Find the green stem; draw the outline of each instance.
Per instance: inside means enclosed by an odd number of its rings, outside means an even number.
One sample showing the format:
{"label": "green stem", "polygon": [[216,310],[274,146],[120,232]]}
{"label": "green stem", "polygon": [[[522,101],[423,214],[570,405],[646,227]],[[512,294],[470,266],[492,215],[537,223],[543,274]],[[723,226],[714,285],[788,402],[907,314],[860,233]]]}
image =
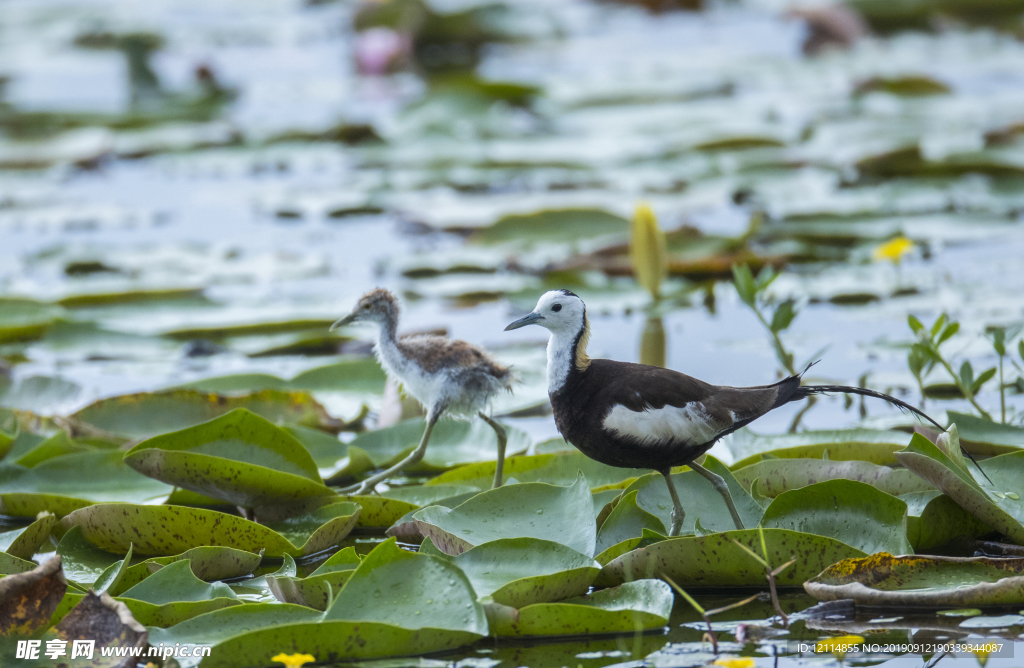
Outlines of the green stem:
{"label": "green stem", "polygon": [[774,341],[776,348],[777,357],[779,357],[780,364],[792,375],[796,375],[796,371],[792,363],[785,358],[785,348],[776,332],[772,330],[771,326],[764,317],[756,305],[750,306],[757,316],[759,320],[772,337]]}
{"label": "green stem", "polygon": [[1003,373],[1003,355],[1000,355],[999,360],[999,379],[1000,395],[1001,417],[1001,421],[1004,425],[1006,422],[1005,392]]}
{"label": "green stem", "polygon": [[956,385],[971,404],[983,417],[991,421],[994,421],[990,414],[981,407],[975,399],[973,394],[969,388],[964,386],[959,376],[954,371],[950,364],[940,355],[937,348],[933,344],[932,348],[943,366],[953,379]]}

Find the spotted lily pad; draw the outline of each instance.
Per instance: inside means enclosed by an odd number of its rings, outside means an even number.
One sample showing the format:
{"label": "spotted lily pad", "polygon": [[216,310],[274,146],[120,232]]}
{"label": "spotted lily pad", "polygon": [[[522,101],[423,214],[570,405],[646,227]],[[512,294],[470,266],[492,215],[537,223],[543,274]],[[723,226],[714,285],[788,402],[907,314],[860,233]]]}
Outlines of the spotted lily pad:
{"label": "spotted lily pad", "polygon": [[523,483],[505,486],[483,492],[452,509],[439,506],[431,506],[418,511],[413,517],[421,534],[430,538],[437,547],[447,554],[457,555],[475,546],[499,539],[527,537],[553,541],[567,546],[585,555],[593,555],[596,543],[596,524],[587,518],[593,517],[593,502],[586,480],[581,473],[572,485],[566,487],[541,483]]}
{"label": "spotted lily pad", "polygon": [[930,482],[979,520],[1019,543],[1024,542],[1024,487],[1021,482],[1024,478],[1024,452],[1016,452],[988,459],[982,463],[985,472],[993,482],[979,482],[982,478],[972,474],[971,467],[959,452],[959,438],[955,424],[939,440],[938,446],[919,434],[914,436],[909,446],[897,455],[904,465]]}
{"label": "spotted lily pad", "polygon": [[325,610],[330,602],[338,593],[361,562],[353,547],[348,547],[334,554],[307,577],[303,578],[281,575],[267,575],[266,581],[275,598],[283,602],[303,605],[319,610]]}
{"label": "spotted lily pad", "polygon": [[819,600],[853,599],[858,605],[881,606],[960,607],[1019,605],[1024,603],[1024,558],[996,559],[982,557],[962,558],[931,556],[893,556],[884,552],[866,557],[846,559],[828,567],[819,575],[804,584],[805,591]]}
{"label": "spotted lily pad", "polygon": [[126,604],[136,619],[148,626],[171,626],[196,616],[224,607],[242,604],[229,586],[222,583],[205,583],[193,574],[188,561],[177,561],[161,568],[147,579],[123,592],[117,599]]}
{"label": "spotted lily pad", "polygon": [[729,443],[730,450],[736,457],[743,457],[729,468],[736,471],[768,458],[789,459],[795,458],[808,459],[827,459],[831,461],[861,460],[880,465],[894,465],[898,463],[893,453],[906,446],[908,435],[902,432],[864,429],[809,431],[790,434],[770,435],[755,434],[748,429],[742,429],[734,434]]}
{"label": "spotted lily pad", "polygon": [[[606,564],[597,581],[599,585],[613,585],[649,577],[668,577],[683,587],[764,587],[766,582],[764,568],[732,540],[739,541],[757,554],[762,555],[760,531],[748,529],[698,536],[687,536],[667,539],[629,552]],[[798,586],[840,559],[865,556],[863,552],[831,538],[784,529],[766,528],[763,532],[769,563],[774,567],[780,566],[796,556],[797,561],[775,578],[779,586]]]}
{"label": "spotted lily pad", "polygon": [[596,549],[599,554],[629,539],[642,537],[644,528],[664,535],[668,533],[664,524],[659,518],[640,507],[637,503],[638,490],[634,490],[624,493],[611,512],[601,525],[598,532]]}
{"label": "spotted lily pad", "polygon": [[[503,471],[505,478],[514,478],[521,482],[542,482],[565,485],[572,484],[581,471],[593,488],[616,484],[646,472],[637,470],[607,466],[587,457],[580,452],[573,449],[571,451],[527,456],[515,456],[506,458]],[[494,462],[484,462],[460,467],[444,473],[428,481],[425,485],[440,485],[461,484],[487,489],[492,483],[496,466]]]}
{"label": "spotted lily pad", "polygon": [[864,461],[835,461],[819,459],[767,459],[734,471],[735,478],[748,490],[754,481],[758,481],[758,494],[774,498],[783,492],[830,480],[853,480],[869,484],[881,491],[896,496],[907,493],[934,490],[932,485],[912,472],[905,469],[896,469]]}
{"label": "spotted lily pad", "polygon": [[559,543],[533,538],[514,538],[495,540],[472,548],[453,558],[452,562],[462,570],[469,579],[478,597],[489,597],[498,604],[519,608],[536,603],[556,601],[585,594],[600,571],[600,566],[593,559]]}
{"label": "spotted lily pad", "polygon": [[294,518],[282,527],[292,539],[304,539],[295,544],[279,532],[239,517],[211,510],[173,506],[148,506],[120,503],[107,503],[90,506],[73,512],[61,520],[65,528],[80,527],[84,538],[101,549],[122,555],[131,544],[139,554],[159,556],[179,554],[195,547],[220,546],[255,552],[265,549],[266,557],[297,556],[315,553],[336,545],[355,526],[359,511],[357,504],[343,503],[331,505],[301,518]]}
{"label": "spotted lily pad", "polygon": [[992,528],[969,513],[961,507],[952,499],[937,490],[926,492],[920,492],[903,495],[899,497],[907,503],[908,513],[907,535],[916,553],[945,545],[960,537],[976,538],[993,532]]}
{"label": "spotted lily pad", "polygon": [[868,554],[883,551],[908,554],[913,551],[906,535],[907,525],[907,507],[905,502],[881,491],[868,484],[849,480],[831,480],[784,492],[766,508],[761,522],[764,527],[787,529],[829,537]]}
{"label": "spotted lily pad", "polygon": [[289,433],[246,409],[240,408],[203,424],[148,439],[137,445],[125,454],[126,463],[142,473],[170,484],[230,503],[247,507],[274,504],[285,504],[308,497],[331,496],[336,494],[323,484],[315,464],[306,449]]}
{"label": "spotted lily pad", "polygon": [[56,517],[50,513],[43,513],[36,520],[26,527],[6,532],[0,534],[0,550],[14,557],[25,560],[30,560],[35,553],[40,550],[43,544],[48,541],[50,533],[57,521]]}
{"label": "spotted lily pad", "polygon": [[518,609],[488,606],[488,620],[491,625],[491,634],[497,636],[549,636],[627,633],[664,627],[668,622],[674,602],[672,589],[663,581],[651,579],[641,579],[561,602],[532,604]]}

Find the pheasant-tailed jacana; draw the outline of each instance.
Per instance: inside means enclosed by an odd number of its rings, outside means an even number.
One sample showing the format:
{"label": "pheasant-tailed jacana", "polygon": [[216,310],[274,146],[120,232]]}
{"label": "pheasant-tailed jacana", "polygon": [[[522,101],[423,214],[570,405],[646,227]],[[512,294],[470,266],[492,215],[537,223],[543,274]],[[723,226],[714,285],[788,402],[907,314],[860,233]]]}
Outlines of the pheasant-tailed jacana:
{"label": "pheasant-tailed jacana", "polygon": [[507,326],[506,331],[536,324],[551,331],[547,352],[548,391],[557,428],[564,438],[590,458],[611,466],[652,469],[664,475],[673,503],[671,535],[678,535],[685,514],[671,477],[671,467],[687,465],[709,481],[723,498],[738,529],[744,528],[724,479],[694,461],[723,437],[782,405],[817,394],[839,392],[879,398],[921,416],[942,430],[941,426],[917,408],[891,396],[861,388],[830,385],[801,386],[801,377],[796,374],[771,385],[739,388],[712,385],[670,369],[588,357],[589,324],[584,302],[568,289],[545,292],[532,312]]}
{"label": "pheasant-tailed jacana", "polygon": [[497,464],[493,487],[502,485],[503,464],[507,436],[504,428],[484,412],[493,397],[501,391],[511,391],[513,377],[510,369],[500,365],[482,350],[464,341],[433,335],[397,336],[399,312],[398,301],[392,293],[383,289],[376,289],[363,296],[350,314],[334,323],[330,329],[357,322],[368,322],[377,326],[378,333],[375,351],[381,365],[388,374],[424,406],[427,412],[425,430],[417,448],[399,463],[343,491],[358,494],[373,490],[376,484],[421,460],[436,422],[445,413],[464,416],[478,415],[494,429],[498,442]]}

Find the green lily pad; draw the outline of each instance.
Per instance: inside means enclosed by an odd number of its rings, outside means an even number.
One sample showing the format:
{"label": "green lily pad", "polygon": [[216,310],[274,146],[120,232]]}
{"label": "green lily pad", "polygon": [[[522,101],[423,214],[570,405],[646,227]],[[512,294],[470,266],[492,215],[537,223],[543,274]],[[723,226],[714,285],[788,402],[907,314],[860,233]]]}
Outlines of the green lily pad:
{"label": "green lily pad", "polygon": [[266,390],[289,391],[356,392],[372,394],[382,394],[387,376],[374,357],[358,357],[339,361],[334,363],[307,370],[288,380],[269,374],[256,373],[238,374],[199,380],[178,386],[173,389],[187,389],[224,394],[238,394]]}
{"label": "green lily pad", "polygon": [[230,325],[215,327],[194,328],[180,329],[164,332],[163,336],[179,340],[208,339],[214,340],[235,337],[267,335],[321,329],[325,330],[332,324],[331,320],[306,319],[285,321]]}
{"label": "green lily pad", "polygon": [[282,575],[266,575],[267,583],[274,596],[282,602],[303,605],[319,610],[324,610],[348,580],[361,561],[354,548],[348,547],[334,554],[306,578]]}
{"label": "green lily pad", "polygon": [[125,454],[125,463],[144,474],[182,488],[233,504],[249,507],[273,504],[283,504],[309,497],[332,496],[335,492],[323,484],[315,464],[303,445],[284,430],[245,409],[240,408],[203,424],[155,437],[138,444]]}
{"label": "green lily pad", "polygon": [[274,390],[265,390],[241,396],[225,396],[193,390],[182,389],[129,395],[100,400],[80,410],[71,417],[107,432],[133,439],[143,439],[197,425],[239,408],[244,408],[274,423],[288,423],[331,430],[339,423],[329,416],[324,408],[309,395],[301,392],[285,392]]}
{"label": "green lily pad", "polygon": [[767,508],[761,521],[763,527],[786,529],[828,537],[869,554],[883,551],[900,554],[910,554],[913,550],[906,535],[907,523],[907,507],[904,501],[881,491],[868,484],[849,480],[830,480],[780,494]]}
{"label": "green lily pad", "polygon": [[447,485],[417,485],[405,487],[396,487],[381,493],[381,497],[403,501],[421,507],[435,504],[450,498],[466,494],[480,492],[479,488],[473,486],[456,484]]}
{"label": "green lily pad", "polygon": [[170,627],[196,617],[224,608],[244,605],[240,599],[220,596],[220,597],[193,601],[173,602],[159,605],[124,597],[116,597],[115,600],[124,603],[138,622],[148,627]]}
{"label": "green lily pad", "polygon": [[28,299],[9,297],[2,297],[0,301],[0,344],[22,341],[31,341],[41,338],[52,323],[63,314],[63,310],[58,306]]}
{"label": "green lily pad", "polygon": [[485,244],[513,243],[532,244],[559,242],[571,242],[576,240],[608,235],[621,235],[624,239],[628,234],[628,221],[620,216],[597,209],[564,209],[560,210],[547,210],[525,215],[511,215],[503,217],[488,227],[474,231],[470,238],[473,242]]}
{"label": "green lily pad", "polygon": [[202,288],[173,288],[169,289],[145,290],[136,290],[116,292],[94,293],[67,296],[57,301],[59,305],[69,309],[146,302],[191,300],[197,303],[206,302]]}
{"label": "green lily pad", "polygon": [[65,431],[61,431],[41,442],[29,451],[14,460],[14,463],[31,469],[38,464],[53,458],[68,454],[93,451],[93,447],[71,440]]}
{"label": "green lily pad", "polygon": [[644,528],[667,536],[668,532],[662,520],[641,508],[637,503],[638,490],[633,490],[624,494],[601,525],[598,532],[596,549],[599,555],[610,548],[629,539],[642,537]]}
{"label": "green lily pad", "polygon": [[[705,478],[693,471],[672,474],[673,480],[686,514],[680,535],[693,534],[698,518],[703,528],[712,531],[734,530],[735,524],[722,497]],[[624,490],[623,495],[636,491],[638,507],[657,517],[665,527],[671,526],[672,501],[664,477],[657,473],[649,473],[640,477]],[[763,510],[733,476],[726,466],[709,455],[702,466],[723,477],[728,485],[737,509],[745,527],[753,527],[759,523]]]}
{"label": "green lily pad", "polygon": [[556,601],[585,594],[600,571],[600,565],[591,558],[559,543],[533,538],[513,538],[496,540],[472,548],[453,558],[452,562],[466,574],[479,598],[489,597],[498,604],[519,608],[536,603]]}
{"label": "green lily pad", "polygon": [[480,493],[453,509],[431,506],[418,511],[413,517],[421,534],[430,538],[435,545],[447,554],[457,555],[475,546],[499,539],[527,537],[553,541],[567,546],[585,555],[593,555],[596,542],[596,524],[588,519],[593,517],[593,502],[586,479],[581,473],[572,485],[566,487],[539,483],[523,483],[505,486]]}
{"label": "green lily pad", "polygon": [[1,430],[0,431],[0,461],[2,461],[10,452],[18,435],[17,433],[9,434]]}
{"label": "green lily pad", "polygon": [[[84,538],[101,549],[122,554],[132,545],[137,552],[144,555],[165,556],[176,555],[196,547],[209,546],[229,547],[257,553],[264,548],[266,557],[298,556],[316,553],[335,545],[350,532],[355,525],[359,510],[356,504],[344,503],[328,506],[311,516],[293,520],[284,527],[293,538],[305,538],[297,546],[280,533],[268,527],[231,515],[210,510],[172,506],[149,506],[121,503],[106,503],[91,506],[72,512],[61,521],[65,528],[81,527]],[[320,525],[306,533],[317,521]]]}
{"label": "green lily pad", "polygon": [[86,539],[80,527],[72,527],[61,539],[55,552],[62,558],[62,565],[66,578],[70,581],[82,586],[92,585],[109,568],[123,560],[121,556],[96,547]]}
{"label": "green lily pad", "polygon": [[47,542],[57,519],[53,514],[45,513],[25,528],[0,533],[0,550],[10,555],[21,559],[28,560]]}
{"label": "green lily pad", "polygon": [[97,593],[107,592],[121,585],[130,566],[132,557],[132,549],[130,547],[126,555],[120,562],[116,562],[107,567],[96,579],[91,589]]}
{"label": "green lily pad", "polygon": [[1006,454],[1020,448],[1024,448],[1024,428],[1008,424],[1003,424],[971,415],[951,411],[946,415],[951,424],[956,424],[961,441],[970,443],[976,446],[988,446],[989,450],[985,450],[975,447],[967,448],[973,453],[991,455]]}
{"label": "green lily pad", "polygon": [[162,567],[142,582],[123,592],[119,597],[142,601],[157,605],[185,601],[199,601],[220,597],[237,598],[228,585],[219,582],[207,583],[194,576],[189,561],[177,561]]}
{"label": "green lily pad", "polygon": [[749,490],[752,482],[758,481],[757,492],[762,495],[773,498],[786,491],[797,489],[828,480],[853,480],[869,484],[881,491],[894,496],[915,492],[934,490],[932,485],[912,472],[905,469],[896,469],[863,461],[837,461],[818,459],[767,459],[734,471],[734,475],[743,487]]}
{"label": "green lily pad", "polygon": [[804,459],[821,459],[827,456],[827,460],[836,461],[862,460],[881,465],[894,465],[898,463],[894,453],[905,446],[909,436],[904,432],[861,429],[812,431],[775,435],[758,435],[745,428],[735,433],[730,443],[730,451],[738,457],[744,457],[729,467],[735,471],[751,465],[767,457],[785,459],[799,458]]}
{"label": "green lily pad", "polygon": [[[434,429],[424,457],[419,463],[405,470],[412,472],[428,472],[445,471],[464,464],[497,459],[497,438],[492,428],[481,420],[474,419],[469,421],[447,420],[439,422]],[[399,423],[393,426],[359,435],[348,445],[360,449],[368,454],[378,467],[389,467],[403,459],[417,447],[425,428],[425,421],[421,418],[414,418]],[[518,429],[505,426],[508,436],[507,453],[511,455],[525,451],[532,441],[526,433]]]}
{"label": "green lily pad", "polygon": [[[545,482],[553,484],[569,485],[573,483],[581,471],[594,488],[618,483],[637,476],[643,471],[608,466],[595,461],[574,449],[570,452],[564,452],[526,456],[514,456],[506,458],[503,471],[505,478],[514,478],[520,482]],[[483,462],[460,467],[444,473],[426,482],[425,486],[461,484],[487,490],[492,484],[496,466],[495,462]]]}
{"label": "green lily pad", "polygon": [[318,619],[322,613],[303,606],[277,603],[247,603],[247,604],[209,612],[167,628],[150,628],[150,641],[154,646],[163,643],[165,647],[178,645],[191,648],[197,645],[215,645],[231,637],[269,626],[292,624],[298,622],[312,622]]}
{"label": "green lily pad", "polygon": [[31,469],[7,464],[0,464],[0,484],[3,490],[0,500],[4,514],[22,517],[32,517],[44,510],[63,516],[90,503],[107,501],[150,502],[162,500],[171,492],[171,486],[138,473],[125,463],[122,452],[98,450],[60,456],[39,463]]}
{"label": "green lily pad", "polygon": [[806,592],[820,600],[852,599],[859,605],[880,606],[959,607],[1018,605],[1024,603],[1024,558],[992,559],[983,557],[961,558],[930,556],[895,556],[881,552],[867,557],[843,560],[830,566],[804,585]]}
{"label": "green lily pad", "polygon": [[659,580],[641,579],[590,594],[556,603],[538,603],[517,609],[488,608],[492,636],[537,636],[588,635],[636,632],[664,627],[668,622],[674,602],[674,596],[668,584]]}
{"label": "green lily pad", "polygon": [[21,559],[8,554],[4,552],[0,552],[0,576],[20,573],[30,571],[36,568],[37,564],[31,561]]}
{"label": "green lily pad", "polygon": [[945,545],[960,537],[976,538],[993,532],[992,528],[969,513],[957,504],[954,500],[937,490],[926,492],[920,492],[903,495],[899,497],[907,503],[908,513],[907,536],[916,553]]}
{"label": "green lily pad", "polygon": [[380,495],[370,495],[366,496],[347,496],[342,498],[358,504],[362,507],[357,526],[362,527],[385,528],[390,527],[407,514],[418,509],[418,505]]}
{"label": "green lily pad", "polygon": [[[1011,453],[985,460],[983,469],[993,482],[982,484],[974,477],[959,450],[959,437],[954,424],[939,440],[942,448],[920,435],[915,435],[908,447],[896,455],[905,466],[930,482],[979,520],[1018,543],[1024,542],[1024,504],[1020,499],[1024,472],[1024,452]],[[1006,493],[1019,497],[1014,499]]]}
{"label": "green lily pad", "polygon": [[[699,536],[687,536],[667,539],[629,552],[606,564],[597,581],[598,585],[607,586],[649,577],[667,577],[683,587],[765,587],[766,580],[763,566],[731,541],[737,540],[758,555],[762,554],[761,533],[753,528]],[[796,562],[776,577],[776,583],[781,587],[799,586],[839,560],[865,556],[863,552],[831,538],[784,529],[763,529],[769,564],[776,568],[796,557]]]}

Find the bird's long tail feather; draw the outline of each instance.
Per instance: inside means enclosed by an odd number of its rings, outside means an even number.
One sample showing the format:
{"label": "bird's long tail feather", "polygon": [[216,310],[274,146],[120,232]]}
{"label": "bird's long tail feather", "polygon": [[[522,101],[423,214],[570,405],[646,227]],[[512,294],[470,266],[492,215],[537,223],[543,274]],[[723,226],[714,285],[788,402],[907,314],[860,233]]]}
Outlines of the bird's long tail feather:
{"label": "bird's long tail feather", "polygon": [[[798,387],[788,401],[797,400],[818,394],[839,393],[851,394],[881,399],[903,410],[911,413],[929,422],[942,432],[946,429],[928,415],[918,408],[899,399],[883,393],[864,388],[836,385],[810,385]],[[961,450],[974,464],[991,484],[990,479],[971,454],[961,446]]]}

